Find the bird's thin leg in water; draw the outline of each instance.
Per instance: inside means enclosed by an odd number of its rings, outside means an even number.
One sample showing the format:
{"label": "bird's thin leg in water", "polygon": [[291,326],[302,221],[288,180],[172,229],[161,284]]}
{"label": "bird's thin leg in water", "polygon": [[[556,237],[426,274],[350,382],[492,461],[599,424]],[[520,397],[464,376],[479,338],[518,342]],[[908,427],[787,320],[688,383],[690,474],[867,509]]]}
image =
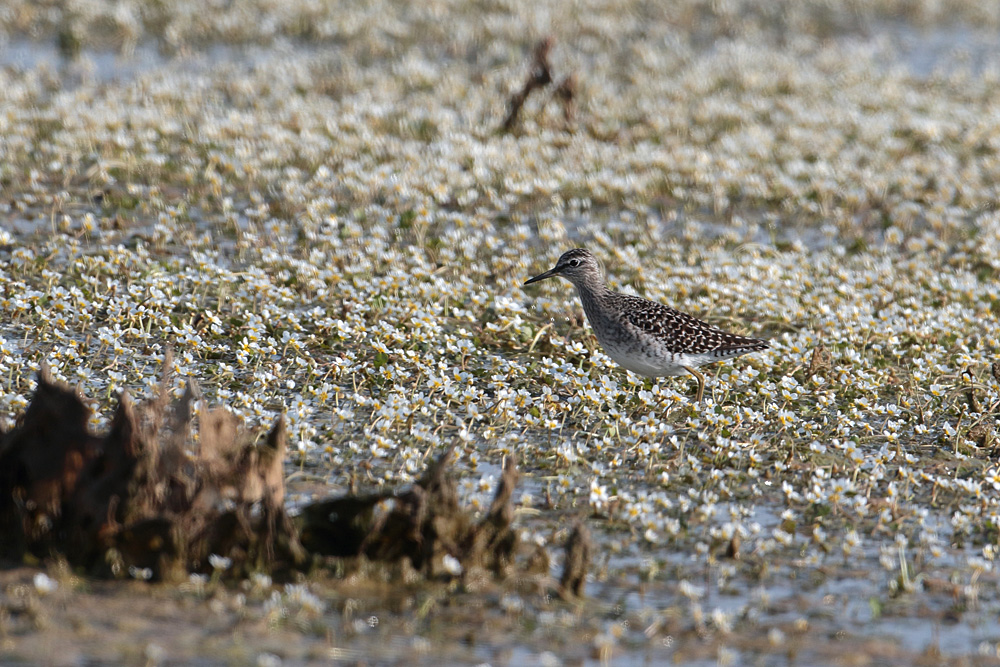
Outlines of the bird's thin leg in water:
{"label": "bird's thin leg in water", "polygon": [[699,405],[703,405],[703,395],[705,384],[705,380],[704,375],[692,367],[684,366],[683,368],[697,379],[698,383],[698,388],[696,400]]}

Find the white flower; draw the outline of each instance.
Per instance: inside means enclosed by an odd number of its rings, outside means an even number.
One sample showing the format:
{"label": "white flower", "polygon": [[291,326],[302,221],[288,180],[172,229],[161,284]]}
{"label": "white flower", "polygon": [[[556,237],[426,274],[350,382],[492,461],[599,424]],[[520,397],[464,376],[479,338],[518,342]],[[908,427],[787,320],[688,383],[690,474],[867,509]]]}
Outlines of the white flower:
{"label": "white flower", "polygon": [[461,562],[456,558],[449,554],[445,554],[442,559],[442,564],[446,572],[454,576],[458,576],[462,574],[463,568]]}
{"label": "white flower", "polygon": [[40,595],[46,595],[53,592],[58,589],[58,582],[52,579],[44,573],[39,572],[34,575],[33,579],[33,583],[36,590]]}
{"label": "white flower", "polygon": [[232,565],[232,561],[230,558],[224,557],[214,554],[209,554],[208,560],[213,569],[217,571],[225,571]]}

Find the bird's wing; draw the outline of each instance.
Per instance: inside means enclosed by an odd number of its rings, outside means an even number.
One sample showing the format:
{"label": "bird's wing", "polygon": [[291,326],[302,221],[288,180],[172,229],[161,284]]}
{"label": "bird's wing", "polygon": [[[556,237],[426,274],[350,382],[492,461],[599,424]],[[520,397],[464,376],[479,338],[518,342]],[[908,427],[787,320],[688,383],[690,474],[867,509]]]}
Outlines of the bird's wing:
{"label": "bird's wing", "polygon": [[623,301],[621,311],[627,322],[638,329],[661,340],[670,350],[680,353],[702,353],[712,351],[720,351],[756,349],[766,349],[769,345],[764,341],[746,337],[724,331],[685,313],[665,305],[630,295],[618,295]]}

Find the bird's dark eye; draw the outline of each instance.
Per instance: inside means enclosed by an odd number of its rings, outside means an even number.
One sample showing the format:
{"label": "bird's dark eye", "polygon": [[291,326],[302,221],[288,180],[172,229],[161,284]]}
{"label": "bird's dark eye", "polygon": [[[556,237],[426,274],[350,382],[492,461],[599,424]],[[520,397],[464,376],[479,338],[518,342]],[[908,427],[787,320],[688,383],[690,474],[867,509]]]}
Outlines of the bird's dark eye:
{"label": "bird's dark eye", "polygon": [[567,263],[572,267],[576,267],[580,266],[580,262],[581,263],[579,259],[572,259]]}

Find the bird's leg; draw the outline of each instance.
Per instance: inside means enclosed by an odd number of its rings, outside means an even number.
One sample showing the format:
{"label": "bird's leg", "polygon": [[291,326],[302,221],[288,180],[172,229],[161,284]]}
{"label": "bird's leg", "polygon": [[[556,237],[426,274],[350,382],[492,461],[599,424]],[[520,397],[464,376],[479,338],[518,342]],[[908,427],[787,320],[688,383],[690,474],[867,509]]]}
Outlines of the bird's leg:
{"label": "bird's leg", "polygon": [[700,406],[703,402],[703,395],[705,384],[705,378],[701,373],[692,367],[684,366],[683,368],[697,379],[698,383],[698,388],[696,400]]}

